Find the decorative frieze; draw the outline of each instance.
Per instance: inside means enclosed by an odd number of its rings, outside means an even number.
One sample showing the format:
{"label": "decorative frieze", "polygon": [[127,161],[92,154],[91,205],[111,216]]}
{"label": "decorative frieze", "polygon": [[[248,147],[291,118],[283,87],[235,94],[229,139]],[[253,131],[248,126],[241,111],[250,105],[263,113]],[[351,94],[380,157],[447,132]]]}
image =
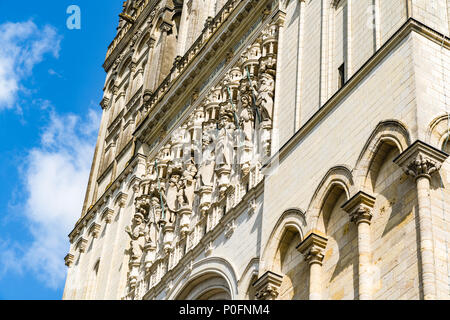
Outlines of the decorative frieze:
{"label": "decorative frieze", "polygon": [[[134,202],[136,213],[140,218],[140,228],[144,230],[141,236],[133,235],[130,254],[131,275],[151,269],[151,265],[157,256],[172,256],[179,243],[185,239],[188,243],[186,250],[193,248],[199,243],[205,232],[211,231],[221,220],[224,215],[238,204],[245,194],[235,195],[240,190],[249,190],[260,182],[263,177],[258,173],[262,164],[270,155],[274,101],[278,32],[278,23],[270,23],[264,30],[258,39],[245,50],[240,60],[226,72],[221,80],[204,95],[198,106],[174,131],[156,155],[151,154],[147,160],[146,172],[135,187]],[[236,228],[236,223],[233,218],[224,227],[225,238],[231,238]],[[249,204],[249,210],[256,211],[256,199]],[[171,259],[170,266],[178,261],[180,253],[175,260]],[[198,100],[198,96],[194,93],[192,102]],[[129,229],[130,236],[135,232]],[[218,210],[224,211],[220,216]],[[207,254],[213,251],[206,249]],[[135,245],[139,242],[139,250]]]}

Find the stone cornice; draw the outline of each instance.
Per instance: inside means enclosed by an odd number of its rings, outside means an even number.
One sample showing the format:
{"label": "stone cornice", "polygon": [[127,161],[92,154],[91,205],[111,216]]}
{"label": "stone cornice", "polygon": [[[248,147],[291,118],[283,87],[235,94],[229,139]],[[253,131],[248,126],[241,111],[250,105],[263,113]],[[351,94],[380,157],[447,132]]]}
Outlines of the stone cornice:
{"label": "stone cornice", "polygon": [[422,23],[410,17],[388,41],[351,77],[343,87],[332,96],[284,145],[262,166],[265,171],[273,164],[283,161],[284,159],[297,145],[304,138],[331,112],[343,101],[352,90],[360,84],[362,80],[374,70],[396,47],[404,39],[413,32],[415,32],[444,47],[450,50],[450,38],[428,27]]}

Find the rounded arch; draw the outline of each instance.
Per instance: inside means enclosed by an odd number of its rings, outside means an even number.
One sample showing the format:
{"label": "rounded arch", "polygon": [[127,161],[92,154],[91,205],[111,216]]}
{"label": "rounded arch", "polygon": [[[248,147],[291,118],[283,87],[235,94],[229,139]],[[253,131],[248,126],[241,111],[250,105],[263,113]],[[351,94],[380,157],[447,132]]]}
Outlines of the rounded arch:
{"label": "rounded arch", "polygon": [[124,57],[118,68],[118,76],[120,80],[123,80],[123,76],[125,75],[127,69],[130,65],[132,62],[132,56],[133,54],[130,50]]}
{"label": "rounded arch", "polygon": [[350,199],[351,195],[355,193],[355,187],[351,170],[347,166],[341,165],[332,168],[329,170],[319,184],[310,202],[308,209],[308,223],[312,228],[310,229],[318,229],[323,232],[326,230],[322,230],[324,225],[319,223],[321,219],[323,220],[322,210],[325,204],[329,202],[330,196],[335,197],[337,193],[336,191],[343,191],[345,194],[347,199]]}
{"label": "rounded arch", "polygon": [[143,54],[144,50],[148,44],[148,42],[150,38],[151,37],[150,32],[146,31],[147,32],[143,32],[136,42],[135,47],[136,49],[134,53],[134,59],[136,60]]}
{"label": "rounded arch", "polygon": [[105,82],[104,90],[106,93],[106,94],[110,96],[112,94],[116,80],[117,76],[117,74],[116,72],[112,72],[107,78]]}
{"label": "rounded arch", "polygon": [[360,190],[372,192],[374,187],[373,185],[383,160],[387,154],[395,147],[401,154],[410,144],[410,135],[405,125],[399,121],[395,120],[388,120],[379,123],[367,141],[357,161],[355,168],[355,181]]}
{"label": "rounded arch", "polygon": [[235,300],[238,296],[237,277],[233,267],[229,261],[219,257],[210,257],[194,263],[191,271],[186,271],[178,280],[171,291],[168,295],[168,300],[183,299],[208,299],[220,293],[228,293],[231,300]]}
{"label": "rounded arch", "polygon": [[285,210],[276,223],[270,235],[266,245],[263,251],[262,260],[264,263],[264,268],[263,273],[269,270],[276,273],[280,273],[281,266],[276,257],[280,254],[280,248],[286,236],[290,233],[298,233],[300,238],[303,239],[304,233],[306,226],[305,212],[297,208],[291,208],[286,210]]}
{"label": "rounded arch", "polygon": [[[447,151],[443,149],[448,149],[450,144],[450,112],[448,115],[447,113],[439,116],[434,119],[430,124],[427,131],[426,142],[435,147],[441,150]],[[447,142],[447,146],[445,145]]]}

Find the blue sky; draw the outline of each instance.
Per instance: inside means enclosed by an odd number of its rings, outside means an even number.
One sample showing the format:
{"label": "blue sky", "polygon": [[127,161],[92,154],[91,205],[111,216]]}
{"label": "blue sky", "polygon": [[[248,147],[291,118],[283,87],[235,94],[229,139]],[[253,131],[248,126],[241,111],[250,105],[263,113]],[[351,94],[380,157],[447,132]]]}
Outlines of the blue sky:
{"label": "blue sky", "polygon": [[[67,236],[80,214],[101,114],[100,103],[105,76],[102,66],[107,47],[114,37],[119,14],[122,7],[123,0],[43,0],[27,1],[0,1],[0,95],[0,232],[0,299],[61,299],[64,287],[66,270],[63,259],[69,248]],[[69,30],[65,24],[69,15],[65,12],[70,5],[78,5],[81,10],[81,30]]]}

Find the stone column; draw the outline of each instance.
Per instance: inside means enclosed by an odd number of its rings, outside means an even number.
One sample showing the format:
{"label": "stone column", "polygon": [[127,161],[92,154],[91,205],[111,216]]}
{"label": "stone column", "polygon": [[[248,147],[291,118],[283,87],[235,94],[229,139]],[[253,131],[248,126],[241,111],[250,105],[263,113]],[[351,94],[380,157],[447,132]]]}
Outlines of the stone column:
{"label": "stone column", "polygon": [[144,101],[147,102],[149,101],[152,94],[151,81],[152,71],[152,66],[154,54],[154,49],[156,41],[156,40],[153,36],[151,37],[150,37],[148,41],[148,45],[149,49],[148,50],[147,61],[144,73],[143,87],[143,91]]}
{"label": "stone column", "polygon": [[298,251],[305,256],[305,261],[309,262],[310,269],[309,292],[309,300],[321,300],[322,294],[322,285],[321,278],[322,268],[322,264],[324,256],[324,251],[326,247],[328,239],[324,235],[318,231],[311,231],[307,237],[303,240],[297,248]]}
{"label": "stone column", "polygon": [[279,294],[279,289],[281,285],[283,277],[282,275],[279,275],[268,270],[264,275],[259,278],[253,285],[255,289],[256,293],[256,298],[259,300],[276,300]]}
{"label": "stone column", "polygon": [[359,281],[359,300],[372,300],[372,279],[370,269],[372,263],[371,234],[370,226],[372,217],[372,210],[375,202],[375,198],[363,192],[359,192],[342,206],[342,209],[349,213],[351,221],[356,223],[358,231],[358,267],[359,273],[358,277]]}
{"label": "stone column", "polygon": [[432,219],[430,191],[431,176],[439,171],[442,164],[449,155],[421,141],[417,140],[393,161],[402,168],[407,175],[415,179],[417,189],[418,205],[419,232],[422,272],[423,295],[425,300],[429,300],[436,299],[436,289],[434,247],[432,228]]}

